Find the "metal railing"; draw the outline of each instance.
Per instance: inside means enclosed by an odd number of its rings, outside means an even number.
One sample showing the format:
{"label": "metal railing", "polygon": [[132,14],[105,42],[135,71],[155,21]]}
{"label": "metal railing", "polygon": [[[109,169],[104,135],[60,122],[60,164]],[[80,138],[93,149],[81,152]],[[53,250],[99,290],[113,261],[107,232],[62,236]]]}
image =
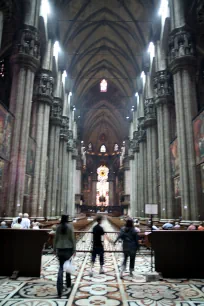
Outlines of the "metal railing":
{"label": "metal railing", "polygon": [[[114,243],[118,236],[119,232],[120,231],[110,231],[112,232],[107,231],[103,237],[102,235],[103,242],[104,252],[109,253],[121,253],[123,252],[122,248],[122,244],[120,240],[115,244]],[[92,232],[88,231],[76,231],[75,234],[77,245],[76,252],[92,252],[93,243],[92,242]],[[150,251],[151,249],[150,245],[146,244],[144,240],[148,240],[148,237],[142,233],[138,233],[138,235],[140,247],[139,253],[142,255],[150,255]],[[78,243],[80,240],[80,244]]]}

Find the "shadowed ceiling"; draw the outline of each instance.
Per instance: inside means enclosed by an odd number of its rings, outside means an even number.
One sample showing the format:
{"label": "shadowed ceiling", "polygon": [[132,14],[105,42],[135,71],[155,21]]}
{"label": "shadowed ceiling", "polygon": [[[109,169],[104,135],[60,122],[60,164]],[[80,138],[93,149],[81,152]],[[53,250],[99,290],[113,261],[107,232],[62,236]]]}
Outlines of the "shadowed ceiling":
{"label": "shadowed ceiling", "polygon": [[[66,53],[66,68],[68,73],[68,77],[72,79],[74,98],[74,103],[80,116],[78,123],[80,127],[81,137],[85,142],[86,146],[91,141],[96,152],[100,146],[100,135],[105,133],[107,150],[111,153],[114,143],[121,145],[124,138],[128,136],[128,127],[129,123],[126,117],[130,109],[132,98],[137,89],[136,84],[136,77],[141,73],[143,53],[147,48],[149,41],[151,30],[153,11],[153,0],[57,0],[59,34],[60,40]],[[100,93],[100,82],[104,77],[108,82],[108,89],[107,93]]]}

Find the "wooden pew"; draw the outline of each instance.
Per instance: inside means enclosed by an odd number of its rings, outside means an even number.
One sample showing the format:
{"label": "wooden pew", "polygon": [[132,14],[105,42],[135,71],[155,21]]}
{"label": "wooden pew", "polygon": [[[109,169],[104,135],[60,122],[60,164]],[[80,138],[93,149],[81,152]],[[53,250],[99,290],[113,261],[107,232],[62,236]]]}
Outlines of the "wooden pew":
{"label": "wooden pew", "polygon": [[204,278],[204,231],[181,231],[170,230],[162,231],[154,231],[150,237],[154,251],[155,257],[155,270],[162,273],[163,277],[176,278]]}
{"label": "wooden pew", "polygon": [[48,233],[43,230],[19,229],[0,229],[0,239],[2,248],[0,254],[0,276],[11,276],[14,271],[19,271],[19,276],[40,277],[41,265],[41,260],[43,245],[47,241],[48,237]]}

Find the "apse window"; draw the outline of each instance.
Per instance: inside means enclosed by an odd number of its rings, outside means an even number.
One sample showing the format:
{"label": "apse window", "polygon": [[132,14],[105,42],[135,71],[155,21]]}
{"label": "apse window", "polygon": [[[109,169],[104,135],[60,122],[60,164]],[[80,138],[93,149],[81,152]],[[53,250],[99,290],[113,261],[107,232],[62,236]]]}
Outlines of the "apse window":
{"label": "apse window", "polygon": [[100,150],[101,153],[106,153],[106,146],[105,145],[101,145]]}
{"label": "apse window", "polygon": [[100,83],[100,92],[107,92],[107,82],[104,78]]}
{"label": "apse window", "polygon": [[114,146],[114,150],[116,153],[119,149],[119,148],[118,144],[115,144]]}

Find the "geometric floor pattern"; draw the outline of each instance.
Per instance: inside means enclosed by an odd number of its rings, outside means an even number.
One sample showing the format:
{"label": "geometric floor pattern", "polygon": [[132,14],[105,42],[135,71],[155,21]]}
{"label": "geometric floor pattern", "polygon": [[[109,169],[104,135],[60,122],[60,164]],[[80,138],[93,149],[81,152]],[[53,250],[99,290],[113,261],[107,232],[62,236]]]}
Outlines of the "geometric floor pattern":
{"label": "geometric floor pattern", "polygon": [[[43,255],[42,260],[42,269],[41,278],[27,278],[19,277],[15,282],[5,277],[0,277],[0,306],[69,306],[73,305],[78,306],[94,305],[121,306],[123,305],[128,306],[177,306],[204,306],[204,279],[197,280],[193,279],[189,280],[185,279],[161,279],[155,282],[146,282],[145,274],[150,270],[150,257],[137,254],[136,258],[134,276],[130,278],[128,269],[124,274],[124,278],[120,279],[119,275],[120,267],[122,260],[122,254],[105,253],[105,264],[104,266],[105,274],[99,274],[99,264],[98,259],[95,265],[92,277],[89,277],[90,263],[90,253],[77,253],[74,262],[77,269],[75,274],[72,278],[72,285],[71,292],[64,288],[62,299],[57,299],[56,282],[58,267],[58,262],[55,256],[51,255]],[[84,248],[84,237],[77,245],[77,249]],[[111,226],[105,221],[104,230],[111,230]],[[86,238],[86,244],[90,244],[89,238]]]}

